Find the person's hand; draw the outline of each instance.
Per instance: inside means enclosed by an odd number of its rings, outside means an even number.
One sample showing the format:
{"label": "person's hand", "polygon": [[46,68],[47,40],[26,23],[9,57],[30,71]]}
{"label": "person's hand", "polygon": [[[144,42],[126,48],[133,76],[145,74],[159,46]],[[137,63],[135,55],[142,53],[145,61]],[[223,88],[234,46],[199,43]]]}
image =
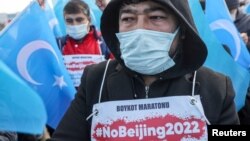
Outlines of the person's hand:
{"label": "person's hand", "polygon": [[106,7],[107,5],[110,1],[111,0],[96,0],[96,4],[100,9],[101,10],[103,11]]}
{"label": "person's hand", "polygon": [[245,44],[249,43],[248,42],[248,37],[246,33],[242,33],[240,34]]}
{"label": "person's hand", "polygon": [[45,9],[45,0],[37,0],[39,4],[42,9]]}

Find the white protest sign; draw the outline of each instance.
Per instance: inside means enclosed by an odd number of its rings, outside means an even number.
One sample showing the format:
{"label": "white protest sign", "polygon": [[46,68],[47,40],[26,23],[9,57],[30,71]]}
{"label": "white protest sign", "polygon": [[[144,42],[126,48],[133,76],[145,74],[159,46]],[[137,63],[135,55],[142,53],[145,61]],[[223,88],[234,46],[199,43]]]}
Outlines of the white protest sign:
{"label": "white protest sign", "polygon": [[[196,106],[191,103],[191,96],[179,96],[177,97],[168,97],[149,99],[130,100],[122,101],[116,101],[100,103],[93,106],[93,111],[99,111],[92,117],[91,137],[92,141],[136,141],[140,140],[149,141],[178,141],[182,140],[197,141],[201,141],[207,140],[207,131],[206,122],[204,117],[202,113],[198,110]],[[201,104],[199,96],[195,96],[198,105],[201,106]]]}
{"label": "white protest sign", "polygon": [[100,62],[105,60],[103,55],[85,55],[79,54],[77,55],[65,55],[63,56],[64,60],[64,65],[65,63],[66,68],[68,71],[73,82],[75,87],[77,87],[79,86],[81,77],[84,71],[84,68],[88,65],[100,63]]}

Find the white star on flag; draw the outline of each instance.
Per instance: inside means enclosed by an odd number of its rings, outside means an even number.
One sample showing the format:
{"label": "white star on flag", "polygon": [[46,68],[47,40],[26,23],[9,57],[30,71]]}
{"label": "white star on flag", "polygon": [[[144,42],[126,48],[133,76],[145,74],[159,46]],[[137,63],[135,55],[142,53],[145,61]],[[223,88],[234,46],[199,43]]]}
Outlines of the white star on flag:
{"label": "white star on flag", "polygon": [[59,77],[60,76],[54,76],[55,80],[54,84],[52,85],[55,86],[59,86],[60,88],[61,90],[63,86],[67,86],[67,85],[64,80],[63,76]]}

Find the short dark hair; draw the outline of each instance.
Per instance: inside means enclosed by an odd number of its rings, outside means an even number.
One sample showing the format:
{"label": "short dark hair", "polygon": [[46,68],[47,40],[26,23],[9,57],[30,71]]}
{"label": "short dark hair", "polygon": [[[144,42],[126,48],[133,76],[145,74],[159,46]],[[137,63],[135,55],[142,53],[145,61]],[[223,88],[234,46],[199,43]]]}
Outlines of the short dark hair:
{"label": "short dark hair", "polygon": [[90,11],[89,7],[84,1],[80,0],[70,0],[65,6],[63,10],[64,12],[64,14],[72,14],[83,13],[89,17],[90,17]]}

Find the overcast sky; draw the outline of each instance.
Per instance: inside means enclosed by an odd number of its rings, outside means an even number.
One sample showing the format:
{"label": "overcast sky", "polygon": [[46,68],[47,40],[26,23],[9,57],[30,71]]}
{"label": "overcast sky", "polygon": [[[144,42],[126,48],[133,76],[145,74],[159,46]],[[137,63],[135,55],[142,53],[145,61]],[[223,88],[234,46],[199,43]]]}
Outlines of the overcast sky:
{"label": "overcast sky", "polygon": [[30,2],[32,0],[0,0],[0,13],[14,13],[22,11]]}

